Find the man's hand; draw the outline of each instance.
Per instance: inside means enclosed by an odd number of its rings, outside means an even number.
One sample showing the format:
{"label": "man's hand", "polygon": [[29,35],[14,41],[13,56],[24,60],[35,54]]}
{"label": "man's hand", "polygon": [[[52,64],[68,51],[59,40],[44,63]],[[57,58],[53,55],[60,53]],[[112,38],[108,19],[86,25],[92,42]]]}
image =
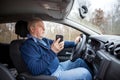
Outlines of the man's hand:
{"label": "man's hand", "polygon": [[58,53],[64,48],[64,42],[63,41],[59,43],[60,39],[60,38],[56,40],[56,42],[55,40],[51,46],[51,50],[57,54]]}
{"label": "man's hand", "polygon": [[78,44],[76,43],[80,42],[81,37],[79,35],[77,38],[76,36],[75,43]]}

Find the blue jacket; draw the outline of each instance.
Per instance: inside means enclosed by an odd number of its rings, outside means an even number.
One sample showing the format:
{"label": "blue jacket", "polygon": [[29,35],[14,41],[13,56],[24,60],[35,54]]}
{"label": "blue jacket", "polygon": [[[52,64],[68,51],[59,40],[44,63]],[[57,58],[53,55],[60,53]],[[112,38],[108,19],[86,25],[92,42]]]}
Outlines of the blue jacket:
{"label": "blue jacket", "polygon": [[[30,38],[28,39],[24,42],[20,48],[21,54],[24,61],[28,69],[32,75],[41,75],[39,74],[51,75],[57,68],[59,64],[59,61],[56,54],[52,51],[50,47],[51,47],[51,45],[53,42],[53,40],[50,40],[46,38],[41,39],[45,42],[46,45],[43,44],[43,42],[42,44],[40,40],[34,38]],[[63,47],[74,47],[75,45],[75,43],[73,42],[65,41],[64,45],[66,45]]]}

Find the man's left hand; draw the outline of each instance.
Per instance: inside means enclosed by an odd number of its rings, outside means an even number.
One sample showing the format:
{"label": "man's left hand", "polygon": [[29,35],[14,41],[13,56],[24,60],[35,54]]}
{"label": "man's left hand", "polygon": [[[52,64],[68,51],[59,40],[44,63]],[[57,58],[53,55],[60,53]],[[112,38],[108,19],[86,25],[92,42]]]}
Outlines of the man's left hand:
{"label": "man's left hand", "polygon": [[81,37],[79,35],[77,38],[76,36],[75,43],[78,44],[76,43],[80,42]]}

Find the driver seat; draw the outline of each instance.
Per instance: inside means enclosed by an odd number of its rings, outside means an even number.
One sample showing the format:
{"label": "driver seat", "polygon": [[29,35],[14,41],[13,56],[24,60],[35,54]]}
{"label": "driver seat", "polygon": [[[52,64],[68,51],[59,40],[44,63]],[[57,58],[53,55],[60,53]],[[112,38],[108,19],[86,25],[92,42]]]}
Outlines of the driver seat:
{"label": "driver seat", "polygon": [[13,63],[13,64],[17,70],[19,75],[18,76],[18,80],[57,80],[57,78],[53,76],[45,75],[35,76],[31,75],[27,69],[25,64],[24,63],[23,58],[22,60],[21,54],[19,50],[20,45],[25,41],[25,36],[26,38],[28,33],[29,33],[27,29],[27,22],[23,21],[18,21],[15,26],[15,33],[19,36],[24,38],[22,39],[13,40],[10,44],[10,57]]}

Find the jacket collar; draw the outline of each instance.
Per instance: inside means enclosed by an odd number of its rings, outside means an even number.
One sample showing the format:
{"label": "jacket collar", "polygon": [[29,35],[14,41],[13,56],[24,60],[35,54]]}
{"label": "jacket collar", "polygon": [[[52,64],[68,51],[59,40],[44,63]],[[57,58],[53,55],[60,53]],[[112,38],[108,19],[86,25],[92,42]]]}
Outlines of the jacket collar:
{"label": "jacket collar", "polygon": [[39,45],[47,49],[50,49],[50,45],[47,40],[46,41],[43,37],[43,39],[39,39],[29,34],[28,33],[27,37],[33,39],[34,42],[38,44],[36,45]]}

